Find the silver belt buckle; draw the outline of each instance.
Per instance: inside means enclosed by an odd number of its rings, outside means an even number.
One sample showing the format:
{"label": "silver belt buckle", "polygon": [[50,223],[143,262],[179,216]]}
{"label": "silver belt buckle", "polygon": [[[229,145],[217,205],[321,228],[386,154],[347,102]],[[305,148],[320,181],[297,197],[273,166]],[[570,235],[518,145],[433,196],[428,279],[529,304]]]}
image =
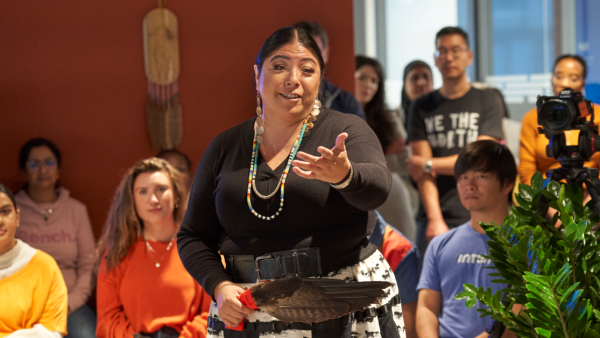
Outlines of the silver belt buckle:
{"label": "silver belt buckle", "polygon": [[269,280],[271,279],[262,279],[260,273],[259,262],[260,260],[274,258],[270,255],[266,255],[268,256],[260,256],[255,259],[256,268],[255,270],[257,274],[257,283]]}

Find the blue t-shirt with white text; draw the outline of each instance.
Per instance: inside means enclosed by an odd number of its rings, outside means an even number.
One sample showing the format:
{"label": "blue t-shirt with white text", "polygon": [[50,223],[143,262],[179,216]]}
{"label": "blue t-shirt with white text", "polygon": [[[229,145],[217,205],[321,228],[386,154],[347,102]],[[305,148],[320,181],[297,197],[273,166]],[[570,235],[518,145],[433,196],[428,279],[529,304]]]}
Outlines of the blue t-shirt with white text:
{"label": "blue t-shirt with white text", "polygon": [[492,283],[491,281],[498,278],[489,276],[489,274],[497,272],[496,269],[484,268],[493,264],[481,255],[488,255],[489,249],[487,242],[489,240],[488,235],[477,233],[468,222],[436,237],[430,242],[425,255],[421,277],[417,289],[429,289],[442,293],[442,304],[439,316],[439,330],[440,338],[475,337],[483,332],[493,321],[490,316],[481,318],[477,308],[486,308],[479,301],[472,309],[468,309],[465,304],[465,299],[455,301],[454,296],[463,291],[463,283],[470,283],[477,287],[491,288],[494,295],[498,290],[507,288],[507,284]]}

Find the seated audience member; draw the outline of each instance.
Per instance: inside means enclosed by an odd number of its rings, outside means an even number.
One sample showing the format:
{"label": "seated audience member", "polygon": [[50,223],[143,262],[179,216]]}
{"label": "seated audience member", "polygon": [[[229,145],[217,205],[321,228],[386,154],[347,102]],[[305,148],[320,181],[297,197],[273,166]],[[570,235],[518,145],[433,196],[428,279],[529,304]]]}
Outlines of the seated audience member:
{"label": "seated audience member", "polygon": [[68,304],[69,316],[67,322],[68,337],[77,338],[88,338],[95,337],[96,323],[96,315],[87,303],[93,288],[92,279],[93,270],[96,259],[95,252],[95,242],[86,206],[72,197],[67,189],[58,185],[61,163],[61,153],[54,143],[41,137],[29,141],[22,147],[19,157],[19,164],[26,181],[25,187],[16,193],[15,198],[21,210],[20,225],[15,235],[26,243],[51,255],[56,261],[61,271],[68,290]]}
{"label": "seated audience member", "polygon": [[[433,238],[425,254],[423,269],[418,286],[417,329],[419,337],[487,337],[486,328],[492,324],[491,316],[480,318],[480,313],[475,309],[484,308],[483,304],[479,303],[472,309],[467,308],[464,300],[455,300],[454,296],[463,290],[463,283],[469,283],[478,287],[491,288],[493,293],[507,287],[507,284],[491,283],[496,278],[488,275],[497,270],[486,268],[492,263],[481,256],[489,254],[488,237],[478,222],[502,224],[509,211],[511,194],[517,172],[515,160],[507,147],[490,139],[472,143],[462,150],[456,162],[455,173],[460,201],[470,213],[471,218],[469,222]],[[507,330],[505,335],[511,335]]]}
{"label": "seated audience member", "polygon": [[[519,158],[519,176],[522,183],[529,184],[534,172],[539,171],[545,176],[547,170],[560,167],[560,163],[555,159],[546,156],[546,146],[550,143],[544,134],[540,134],[538,130],[537,117],[537,108],[533,108],[523,117],[521,130]],[[585,81],[587,73],[587,68],[585,60],[581,56],[575,55],[568,54],[559,56],[556,60],[551,82],[554,96],[558,96],[561,91],[568,87],[576,91],[583,91],[585,86]],[[567,145],[577,145],[579,132],[578,130],[565,131]],[[596,168],[600,168],[600,153],[595,153],[592,157],[590,161],[584,164],[585,167]],[[595,123],[600,125],[600,107],[597,105],[594,106]]]}
{"label": "seated audience member", "polygon": [[[403,85],[401,93],[401,105],[399,111],[399,116],[402,122],[402,136],[406,141],[408,126],[408,116],[412,102],[420,97],[433,91],[433,80],[431,68],[427,63],[419,60],[411,61],[405,68],[403,75]],[[403,181],[409,193],[414,215],[416,215],[419,209],[420,199],[419,193],[409,174],[406,160],[412,156],[412,151],[410,147],[406,147],[402,153],[395,157],[386,156],[388,167],[392,172],[397,172]]]}
{"label": "seated audience member", "polygon": [[377,212],[377,221],[373,232],[369,239],[370,242],[376,245],[381,252],[393,271],[398,286],[407,338],[416,338],[417,336],[415,324],[416,320],[416,312],[418,296],[417,286],[421,269],[421,264],[417,248],[399,231],[385,222],[381,215]]}
{"label": "seated audience member", "polygon": [[401,93],[401,98],[400,117],[405,128],[408,129],[408,115],[413,102],[420,97],[433,91],[433,78],[430,66],[426,63],[420,60],[414,60],[405,67],[403,75],[403,85]]}
{"label": "seated audience member", "polygon": [[100,338],[130,338],[134,335],[166,337],[206,337],[208,312],[210,298],[185,269],[179,257],[175,238],[185,211],[181,206],[183,181],[179,173],[163,159],[151,158],[142,161],[130,168],[120,184],[113,200],[98,248],[100,260],[97,291],[98,326],[96,334]]}
{"label": "seated audience member", "polygon": [[[323,107],[344,113],[357,115],[366,121],[365,113],[352,94],[337,87],[323,77],[322,78],[318,97],[321,102]],[[308,31],[319,47],[326,66],[328,62],[330,49],[328,36],[324,28],[316,22],[310,21],[306,21],[296,24],[296,26]]]}
{"label": "seated audience member", "polygon": [[67,289],[59,268],[54,259],[49,255],[32,247],[19,239],[15,239],[15,232],[19,225],[20,214],[12,192],[0,183],[0,337],[21,338],[37,337],[60,338],[67,332]]}
{"label": "seated audience member", "polygon": [[185,185],[187,193],[189,193],[193,179],[192,169],[192,165],[191,161],[187,155],[180,151],[176,149],[170,149],[168,150],[163,150],[155,156],[158,158],[161,158],[167,161],[172,166],[179,171],[184,180]]}
{"label": "seated audience member", "polygon": [[[381,65],[377,60],[363,56],[356,56],[355,83],[355,94],[359,103],[365,111],[368,125],[372,128],[379,140],[385,155],[387,163],[398,161],[397,157],[406,148],[402,131],[403,127],[396,112],[387,109],[385,102],[384,74]],[[389,167],[392,175],[392,187],[388,198],[385,203],[377,209],[382,215],[384,219],[397,228],[410,239],[414,241],[416,228],[415,217],[411,203],[411,198],[406,185],[398,173],[393,172]]]}
{"label": "seated audience member", "polygon": [[435,43],[436,47],[435,62],[442,76],[442,87],[417,99],[412,105],[409,115],[409,124],[408,139],[413,155],[409,160],[408,169],[411,176],[418,185],[422,203],[417,214],[417,228],[416,243],[421,254],[425,252],[428,242],[433,238],[468,221],[469,213],[459,202],[454,175],[454,166],[459,152],[469,144],[477,140],[488,139],[499,140],[503,139],[502,122],[504,115],[504,106],[501,98],[492,91],[480,90],[472,86],[467,78],[466,70],[473,62],[473,52],[469,47],[468,34],[459,27],[445,27],[436,34]]}

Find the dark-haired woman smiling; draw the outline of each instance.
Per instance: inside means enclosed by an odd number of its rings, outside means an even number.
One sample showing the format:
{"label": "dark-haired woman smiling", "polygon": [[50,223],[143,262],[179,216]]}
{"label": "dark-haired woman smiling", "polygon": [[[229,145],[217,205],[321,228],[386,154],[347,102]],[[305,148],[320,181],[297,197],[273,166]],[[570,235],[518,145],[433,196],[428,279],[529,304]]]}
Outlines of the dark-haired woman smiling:
{"label": "dark-haired woman smiling", "polygon": [[377,60],[363,56],[356,56],[355,83],[355,93],[357,100],[365,110],[367,122],[377,136],[384,151],[388,167],[392,173],[392,188],[388,199],[378,210],[386,221],[395,227],[411,240],[415,240],[416,227],[413,209],[411,205],[411,197],[406,182],[402,178],[399,164],[406,166],[405,162],[401,164],[402,158],[401,153],[406,150],[404,139],[406,135],[397,113],[388,109],[385,103],[385,79],[383,69]]}
{"label": "dark-haired woman smiling", "polygon": [[[257,97],[257,116],[218,135],[204,153],[195,176],[187,212],[178,235],[178,247],[183,263],[191,274],[214,299],[209,316],[208,337],[351,337],[377,334],[382,337],[398,337],[404,334],[398,291],[388,264],[366,237],[372,233],[376,220],[374,209],[387,200],[390,184],[390,175],[378,140],[368,125],[358,117],[321,108],[317,98],[319,86],[324,70],[323,58],[315,41],[302,28],[288,27],[277,31],[265,41],[258,55],[254,69]],[[258,276],[265,279],[279,278],[289,276],[336,278],[359,281],[374,280],[388,280],[394,283],[385,299],[371,310],[318,324],[283,323],[261,311],[253,311],[241,304],[237,297],[243,291],[243,283],[255,283]],[[282,266],[280,273],[267,267],[271,264],[297,256],[306,269],[298,270],[294,264]],[[243,332],[226,331],[224,325],[236,327],[245,317],[248,322]],[[227,259],[227,270],[223,269],[218,249]],[[249,258],[261,257],[257,274],[254,260]],[[376,307],[383,307],[389,311],[377,311]]]}

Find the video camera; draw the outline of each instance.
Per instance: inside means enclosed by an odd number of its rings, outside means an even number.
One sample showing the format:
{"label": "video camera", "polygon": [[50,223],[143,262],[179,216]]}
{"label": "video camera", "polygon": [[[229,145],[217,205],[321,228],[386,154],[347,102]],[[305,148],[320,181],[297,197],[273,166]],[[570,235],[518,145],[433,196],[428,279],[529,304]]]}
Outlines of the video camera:
{"label": "video camera", "polygon": [[[557,159],[563,164],[562,159],[570,162],[583,160],[584,162],[589,160],[595,151],[600,151],[600,137],[598,137],[598,127],[594,123],[594,116],[593,103],[585,98],[581,92],[577,92],[570,88],[566,88],[560,92],[559,96],[552,97],[544,96],[538,96],[537,103],[538,119],[539,131],[545,135],[550,141],[546,149],[547,156]],[[567,146],[566,139],[564,131],[579,130],[579,141],[577,146]],[[585,118],[591,116],[589,121]]]}
{"label": "video camera", "polygon": [[[584,167],[584,163],[589,160],[594,153],[600,150],[600,137],[598,133],[598,127],[594,122],[594,116],[593,103],[585,98],[581,93],[570,88],[566,88],[556,97],[539,96],[536,104],[538,112],[538,127],[539,132],[544,134],[549,141],[546,151],[547,156],[557,159],[562,166],[558,168],[547,170],[546,176],[555,182],[565,180],[569,183],[581,187],[585,186],[595,204],[596,212],[600,214],[600,182],[598,169]],[[578,145],[567,145],[565,131],[579,130]],[[545,215],[548,209],[548,201],[543,201],[539,207],[540,214]]]}

